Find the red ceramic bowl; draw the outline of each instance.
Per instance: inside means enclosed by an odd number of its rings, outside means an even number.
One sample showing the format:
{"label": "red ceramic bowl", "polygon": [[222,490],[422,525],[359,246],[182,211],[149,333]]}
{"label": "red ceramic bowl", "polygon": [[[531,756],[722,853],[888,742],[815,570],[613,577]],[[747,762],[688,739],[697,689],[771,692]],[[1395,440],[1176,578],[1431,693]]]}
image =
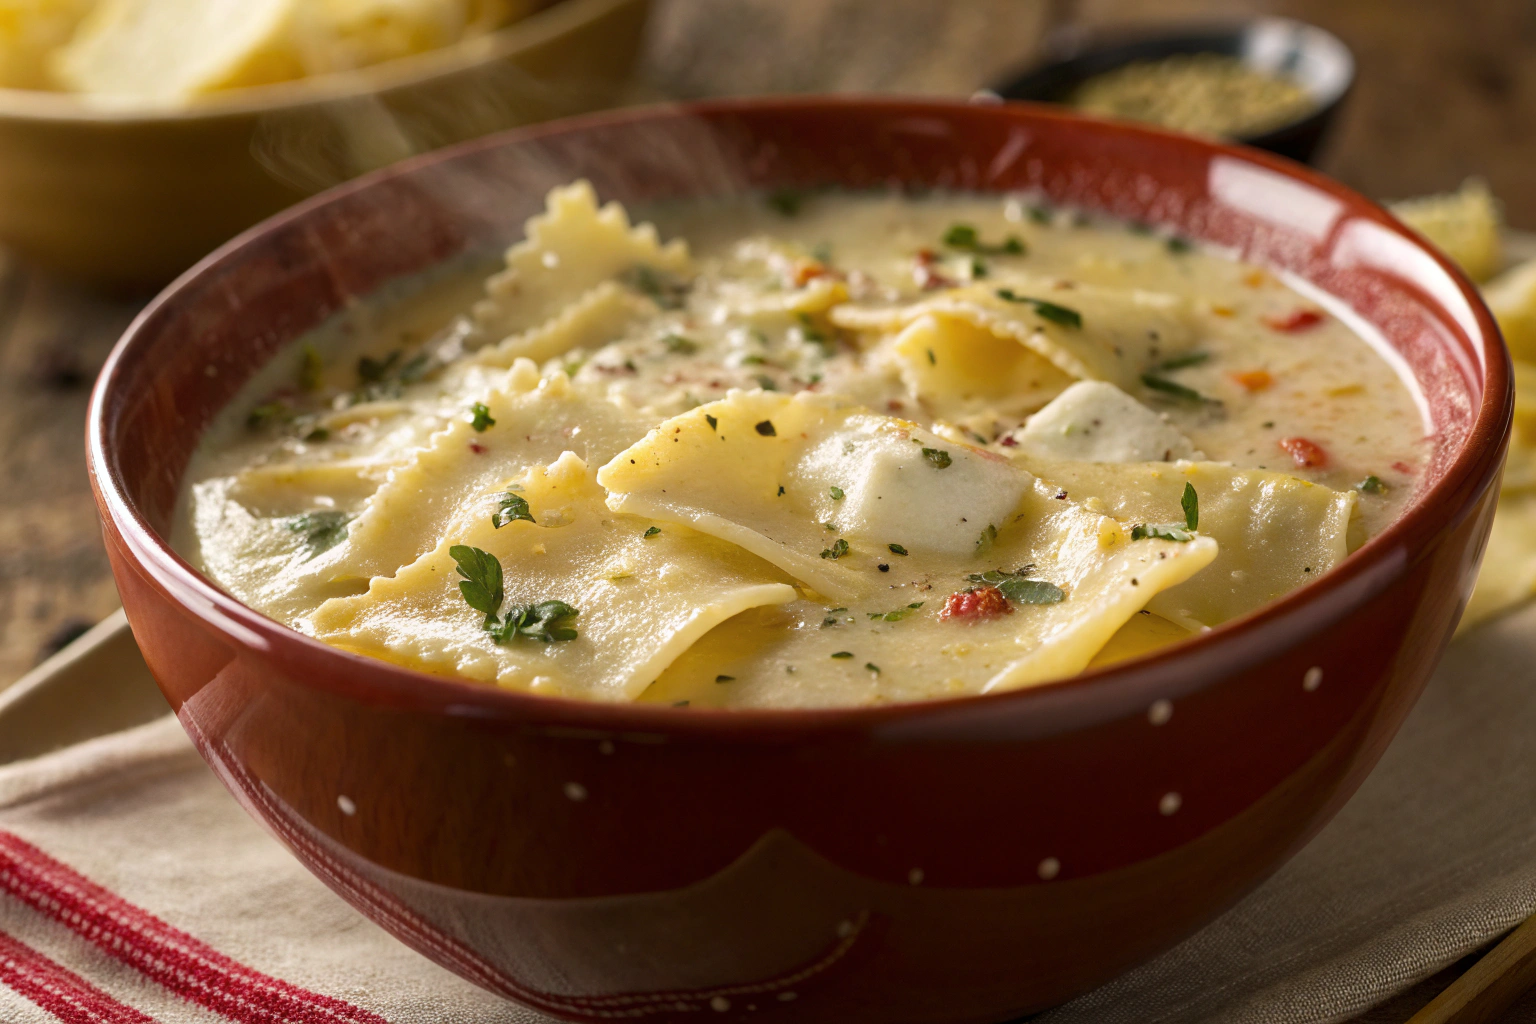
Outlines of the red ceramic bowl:
{"label": "red ceramic bowl", "polygon": [[[138,318],[111,356],[95,392],[89,427],[90,462],[108,548],[136,639],[189,734],[236,797],[346,900],[425,955],[492,991],[568,1020],[677,1016],[704,1009],[735,1020],[991,1022],[1060,1002],[1173,945],[1256,886],[1321,827],[1364,779],[1414,702],[1462,611],[1489,527],[1512,405],[1511,372],[1494,324],[1469,282],[1377,205],[1305,169],[1261,153],[1024,106],[848,99],[774,99],[626,112],[516,132],[415,161],[322,196],[234,241],[181,279]],[[1042,190],[1054,200],[1172,227],[1313,283],[1380,330],[1428,396],[1435,432],[1428,475],[1409,513],[1316,583],[1171,651],[1032,690],[922,704],[818,711],[726,712],[572,702],[459,683],[330,649],[246,608],[193,571],[166,543],[181,476],[205,426],[248,378],[292,338],[391,280],[515,238],[550,186],[586,175],[604,197],[634,203],[788,184]]]}

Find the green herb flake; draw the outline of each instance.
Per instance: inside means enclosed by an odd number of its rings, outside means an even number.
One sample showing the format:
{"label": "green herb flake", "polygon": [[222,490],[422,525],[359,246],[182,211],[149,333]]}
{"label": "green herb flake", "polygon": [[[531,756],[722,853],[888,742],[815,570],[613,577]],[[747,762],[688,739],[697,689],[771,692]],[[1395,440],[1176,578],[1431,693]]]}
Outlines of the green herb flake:
{"label": "green herb flake", "polygon": [[1081,314],[1075,310],[1048,301],[1020,295],[1010,289],[1004,288],[996,290],[996,295],[1005,301],[1029,305],[1040,318],[1072,329],[1079,329],[1083,326]]}
{"label": "green herb flake", "polygon": [[682,308],[689,285],[665,273],[643,264],[638,264],[628,270],[620,278],[635,290],[649,298],[660,308],[669,310]]}
{"label": "green herb flake", "polygon": [[1189,240],[1179,236],[1170,236],[1165,243],[1166,248],[1170,253],[1177,254],[1185,254],[1193,250],[1194,246]]}
{"label": "green herb flake", "polygon": [[1019,604],[1045,605],[1058,603],[1065,599],[1065,594],[1060,588],[1046,580],[1033,579],[1028,576],[1034,569],[1034,565],[1027,565],[1012,571],[992,570],[979,574],[971,574],[966,577],[971,583],[995,587],[1009,600]]}
{"label": "green herb flake", "polygon": [[396,376],[401,384],[413,384],[418,382],[439,366],[429,352],[420,352],[400,367]]}
{"label": "green herb flake", "polygon": [[504,597],[502,566],[495,557],[481,549],[465,545],[455,545],[450,548],[450,555],[455,561],[458,574],[462,577],[459,583],[460,592],[468,605],[485,616],[485,629],[490,630],[497,625],[496,618]]}
{"label": "green herb flake", "polygon": [[1141,374],[1141,382],[1149,389],[1179,400],[1200,404],[1221,405],[1220,400],[1210,398],[1193,389],[1150,373]]}
{"label": "green herb flake", "polygon": [[882,672],[878,666],[871,662],[866,662],[864,667],[865,669],[878,675]]}
{"label": "green herb flake", "polygon": [[330,433],[329,429],[323,426],[317,426],[303,436],[303,440],[308,443],[318,443],[327,441],[330,437]]}
{"label": "green herb flake", "polygon": [[850,659],[854,657],[853,652],[843,651],[831,653],[830,657],[836,659]]}
{"label": "green herb flake", "polygon": [[251,410],[247,416],[246,423],[247,428],[251,430],[260,430],[278,424],[287,422],[293,418],[293,411],[286,402],[278,401],[272,401],[258,405]]}
{"label": "green herb flake", "polygon": [[989,524],[985,529],[980,532],[975,547],[977,555],[983,555],[989,551],[995,542],[997,535],[997,527],[993,524]]}
{"label": "green herb flake", "polygon": [[1197,529],[1199,524],[1198,495],[1192,484],[1187,481],[1181,499],[1181,506],[1184,512],[1187,529],[1193,531]]}
{"label": "green herb flake", "polygon": [[870,620],[876,620],[890,622],[900,621],[908,617],[923,606],[924,602],[919,601],[886,613],[867,613]]}
{"label": "green herb flake", "polygon": [[480,402],[475,402],[471,408],[472,417],[470,421],[472,428],[478,433],[482,433],[495,424],[496,420],[491,415],[488,406]]}
{"label": "green herb flake", "polygon": [[803,195],[797,190],[786,188],[782,188],[770,192],[765,198],[766,205],[778,215],[788,218],[793,218],[801,212],[803,204]]}
{"label": "green herb flake", "polygon": [[930,365],[936,365],[937,360],[934,351],[930,348],[925,350]]}
{"label": "green herb flake", "polygon": [[1211,359],[1210,353],[1196,351],[1184,354],[1167,359],[1151,367],[1148,372],[1154,374],[1174,371],[1203,364]]}
{"label": "green herb flake", "polygon": [[312,392],[319,390],[322,384],[323,370],[323,361],[318,350],[312,345],[306,344],[302,346],[299,374],[299,386],[303,391]]}
{"label": "green herb flake", "polygon": [[355,517],[342,511],[325,509],[307,512],[285,518],[280,522],[289,532],[301,535],[301,545],[306,554],[306,560],[312,559],[345,540],[348,535],[348,524]]}
{"label": "green herb flake", "polygon": [[396,349],[382,359],[375,359],[366,355],[359,358],[357,365],[357,376],[361,384],[372,384],[384,382],[389,378],[403,357],[403,351]]}
{"label": "green herb flake", "polygon": [[644,532],[643,537],[647,539],[658,535],[662,532],[659,527],[651,526]]}
{"label": "green herb flake", "polygon": [[[778,387],[774,379],[764,374],[759,374],[754,376],[754,380],[762,390],[770,392],[778,391]],[[771,434],[765,436],[772,436]],[[769,425],[771,429],[771,423]]]}
{"label": "green herb flake", "polygon": [[952,464],[952,457],[947,450],[927,448],[925,446],[922,450],[922,456],[934,467],[938,469],[949,468]]}
{"label": "green herb flake", "polygon": [[717,430],[717,426],[718,422],[717,418],[709,414],[705,414],[704,417],[706,421],[712,430]]}
{"label": "green herb flake", "polygon": [[1368,476],[1359,483],[1355,485],[1355,489],[1361,493],[1377,495],[1385,493],[1387,486],[1375,475],[1373,474]]}
{"label": "green herb flake", "polygon": [[669,333],[660,339],[670,353],[687,355],[696,353],[699,345],[691,339],[675,333]]}
{"label": "green herb flake", "polygon": [[732,682],[736,681],[736,677],[724,674],[718,674],[715,679],[715,684],[720,684]]}
{"label": "green herb flake", "polygon": [[524,497],[509,491],[499,495],[497,511],[492,516],[493,528],[499,529],[516,521],[536,522]]}
{"label": "green herb flake", "polygon": [[1052,220],[1052,214],[1050,210],[1044,207],[1036,205],[1032,205],[1027,208],[1026,212],[1030,220],[1034,223],[1042,225],[1049,225]]}
{"label": "green herb flake", "polygon": [[755,424],[754,428],[757,434],[766,437],[772,437],[776,436],[776,430],[771,420],[765,420]]}
{"label": "green herb flake", "polygon": [[947,230],[943,237],[943,243],[948,246],[958,248],[974,248],[979,242],[979,236],[974,226],[963,223],[955,223]]}
{"label": "green herb flake", "polygon": [[1026,251],[1026,246],[1018,236],[1010,235],[1001,244],[991,245],[983,244],[975,227],[964,223],[956,223],[947,230],[943,237],[943,244],[951,248],[959,249],[982,255],[1023,255]]}
{"label": "green herb flake", "polygon": [[972,258],[970,265],[970,277],[973,279],[982,279],[987,277],[989,273],[988,267],[985,262],[976,258]]}
{"label": "green herb flake", "polygon": [[908,551],[903,545],[892,543],[888,545],[888,550],[894,554],[904,556],[908,556]]}
{"label": "green herb flake", "polygon": [[1141,524],[1133,527],[1131,534],[1131,540],[1152,539],[1158,539],[1182,543],[1188,542],[1194,539],[1195,534],[1188,529],[1175,525]]}
{"label": "green herb flake", "polygon": [[840,487],[834,486],[830,486],[829,491],[830,497],[835,501],[841,501],[845,496],[845,492]]}
{"label": "green herb flake", "polygon": [[820,557],[824,559],[836,560],[849,553],[849,546],[847,540],[839,537],[830,548],[824,550],[820,553]]}
{"label": "green herb flake", "polygon": [[524,606],[515,606],[505,613],[500,624],[494,628],[486,627],[497,644],[505,644],[518,637],[544,642],[570,641],[577,638],[577,631],[569,625],[569,621],[580,614],[577,609],[563,601],[551,600]]}

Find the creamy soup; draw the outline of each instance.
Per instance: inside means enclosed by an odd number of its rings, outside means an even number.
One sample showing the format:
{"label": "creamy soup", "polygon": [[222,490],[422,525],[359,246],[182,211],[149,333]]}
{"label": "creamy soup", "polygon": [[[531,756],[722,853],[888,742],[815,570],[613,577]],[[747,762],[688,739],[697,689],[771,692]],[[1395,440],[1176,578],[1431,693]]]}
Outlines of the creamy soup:
{"label": "creamy soup", "polygon": [[339,648],[430,672],[536,693],[700,707],[851,705],[993,692],[1037,684],[1160,647],[1248,613],[1326,572],[1395,517],[1412,495],[1427,452],[1423,404],[1382,341],[1303,286],[1166,233],[1034,204],[1026,197],[788,194],[657,207],[641,226],[580,183],[558,190],[487,280],[477,267],[452,267],[349,311],[272,362],[207,435],[190,468],[175,543],[220,586],[262,612]]}

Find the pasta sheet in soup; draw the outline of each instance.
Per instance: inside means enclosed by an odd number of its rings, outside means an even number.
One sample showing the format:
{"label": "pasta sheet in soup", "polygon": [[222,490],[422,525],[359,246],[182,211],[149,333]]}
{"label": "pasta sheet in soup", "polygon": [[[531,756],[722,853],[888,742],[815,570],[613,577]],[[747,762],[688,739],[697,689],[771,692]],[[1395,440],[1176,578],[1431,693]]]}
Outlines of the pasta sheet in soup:
{"label": "pasta sheet in soup", "polygon": [[698,707],[815,707],[920,700],[1023,688],[1162,647],[1249,613],[1326,572],[1392,520],[1413,494],[1426,451],[1422,404],[1380,344],[1298,284],[1157,231],[1032,204],[1026,197],[792,194],[658,206],[642,225],[581,182],[556,190],[491,276],[452,268],[350,312],[273,361],[205,439],[189,474],[176,543],[216,582],[250,606],[336,647],[416,669],[534,693]]}

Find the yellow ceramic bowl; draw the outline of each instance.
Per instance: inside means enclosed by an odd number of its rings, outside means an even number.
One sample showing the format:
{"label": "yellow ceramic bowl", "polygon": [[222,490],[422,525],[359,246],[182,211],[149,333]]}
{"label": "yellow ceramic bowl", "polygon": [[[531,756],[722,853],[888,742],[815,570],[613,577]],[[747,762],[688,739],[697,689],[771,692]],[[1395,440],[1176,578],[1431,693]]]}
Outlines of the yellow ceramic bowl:
{"label": "yellow ceramic bowl", "polygon": [[608,106],[616,100],[639,51],[649,0],[563,0],[495,33],[440,50],[352,72],[235,91],[174,111],[139,112],[107,108],[68,94],[0,89],[0,242],[44,265],[101,286],[128,289],[161,285],[234,234],[307,195],[405,156],[508,127]]}

